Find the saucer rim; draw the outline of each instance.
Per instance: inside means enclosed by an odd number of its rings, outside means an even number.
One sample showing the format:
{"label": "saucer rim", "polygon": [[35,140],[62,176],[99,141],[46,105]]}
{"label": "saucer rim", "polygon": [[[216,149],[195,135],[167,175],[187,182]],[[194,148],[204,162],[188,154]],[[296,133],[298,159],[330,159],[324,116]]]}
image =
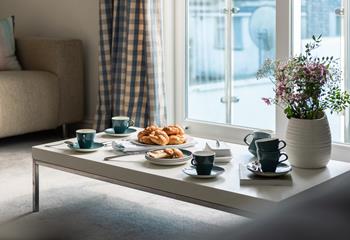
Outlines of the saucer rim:
{"label": "saucer rim", "polygon": [[[200,178],[204,179],[215,178],[219,176],[225,172],[225,169],[219,166],[215,165],[213,165],[213,169],[216,168],[217,168],[217,170],[215,174],[205,175],[191,174],[185,171],[188,170],[195,170],[195,166],[191,165],[192,166],[187,167],[183,169],[182,168],[183,173],[184,173],[189,176],[195,178]],[[213,172],[212,170],[211,174]]]}
{"label": "saucer rim", "polygon": [[[104,144],[99,142],[95,142],[92,144],[96,145],[100,145],[99,146],[88,148],[80,148],[78,142],[73,142],[73,144],[67,144],[68,148],[70,148],[72,150],[80,152],[91,152],[96,151],[104,146]],[[77,145],[78,147],[78,148],[76,147]]]}
{"label": "saucer rim", "polygon": [[[131,132],[117,133],[115,133],[113,128],[106,128],[103,132],[108,135],[111,136],[121,136],[119,137],[130,135],[133,133],[137,132],[137,129],[130,127],[126,130],[126,131],[130,129],[131,130],[132,130]],[[112,132],[106,132],[109,130],[113,130],[113,134]]]}
{"label": "saucer rim", "polygon": [[248,166],[254,164],[254,162],[249,162],[246,166],[247,169],[254,174],[258,176],[267,177],[275,177],[282,176],[286,175],[292,171],[292,166],[289,164],[283,162],[278,164],[279,165],[283,165],[288,166],[288,171],[280,172],[279,173],[273,172],[268,172],[256,171]]}

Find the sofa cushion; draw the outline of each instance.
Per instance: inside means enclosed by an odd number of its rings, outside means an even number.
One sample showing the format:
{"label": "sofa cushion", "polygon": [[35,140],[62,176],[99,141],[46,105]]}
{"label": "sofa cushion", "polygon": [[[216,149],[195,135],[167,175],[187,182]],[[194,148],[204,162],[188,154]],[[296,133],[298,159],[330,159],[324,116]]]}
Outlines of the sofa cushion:
{"label": "sofa cushion", "polygon": [[14,32],[14,28],[13,17],[9,17],[4,19],[0,19],[0,70],[20,70],[21,68],[19,64],[15,55],[15,47]]}
{"label": "sofa cushion", "polygon": [[3,137],[20,134],[49,129],[57,127],[58,123],[59,93],[58,78],[52,73],[41,71],[0,71],[0,135]]}

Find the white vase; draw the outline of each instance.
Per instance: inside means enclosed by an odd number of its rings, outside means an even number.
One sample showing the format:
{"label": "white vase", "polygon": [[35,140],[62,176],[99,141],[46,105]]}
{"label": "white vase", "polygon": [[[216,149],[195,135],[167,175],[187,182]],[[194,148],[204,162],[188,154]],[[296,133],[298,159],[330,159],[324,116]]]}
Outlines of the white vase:
{"label": "white vase", "polygon": [[291,118],[289,119],[286,136],[286,142],[287,144],[286,151],[289,157],[289,161],[293,167],[307,168],[320,168],[325,167],[328,163],[330,159],[331,155],[331,134],[329,125],[328,120],[326,114],[321,118],[312,120]]}

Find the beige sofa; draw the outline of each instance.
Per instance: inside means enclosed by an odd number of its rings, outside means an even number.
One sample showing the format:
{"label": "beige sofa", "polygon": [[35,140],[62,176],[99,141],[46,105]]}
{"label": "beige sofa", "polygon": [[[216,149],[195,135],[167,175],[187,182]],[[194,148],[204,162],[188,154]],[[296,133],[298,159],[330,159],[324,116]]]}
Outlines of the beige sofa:
{"label": "beige sofa", "polygon": [[83,67],[82,44],[80,40],[62,40],[29,38],[16,40],[17,55],[23,69],[22,71],[0,71],[0,138],[4,137],[22,134],[37,131],[57,128],[58,126],[81,121],[83,118]]}

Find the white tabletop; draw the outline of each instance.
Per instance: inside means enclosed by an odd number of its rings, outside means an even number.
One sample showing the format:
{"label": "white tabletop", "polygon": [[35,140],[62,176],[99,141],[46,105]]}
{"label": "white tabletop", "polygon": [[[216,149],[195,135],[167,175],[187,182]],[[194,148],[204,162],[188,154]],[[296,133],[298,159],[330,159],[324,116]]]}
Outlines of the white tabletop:
{"label": "white tabletop", "polygon": [[[156,189],[209,202],[250,212],[258,213],[264,211],[265,207],[271,207],[277,202],[288,198],[350,170],[350,163],[331,160],[326,168],[310,170],[306,169],[293,168],[292,174],[293,182],[292,186],[266,186],[262,185],[254,186],[240,186],[239,175],[239,163],[247,162],[253,159],[252,155],[248,152],[246,146],[234,144],[229,144],[232,150],[233,156],[233,160],[229,163],[219,165],[226,169],[223,174],[215,179],[195,179],[183,174],[182,169],[187,165],[175,166],[160,166],[154,165],[145,160],[144,155],[135,155],[122,157],[109,161],[103,161],[104,157],[117,154],[110,145],[96,152],[88,153],[78,153],[68,149],[66,145],[61,145],[53,147],[48,147],[41,145],[33,147],[33,159],[63,167],[81,171],[150,188]],[[206,142],[210,140],[195,138],[199,143],[194,147],[188,149],[192,151],[203,149]],[[101,133],[97,135],[96,140],[101,142],[115,139]]]}

